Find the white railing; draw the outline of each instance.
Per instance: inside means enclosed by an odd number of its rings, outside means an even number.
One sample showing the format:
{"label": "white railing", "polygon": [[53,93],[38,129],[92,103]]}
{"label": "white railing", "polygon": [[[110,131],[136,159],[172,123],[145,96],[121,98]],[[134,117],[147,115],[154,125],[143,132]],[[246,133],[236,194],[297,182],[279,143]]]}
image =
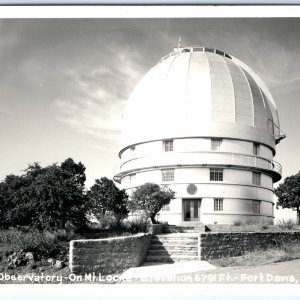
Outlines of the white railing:
{"label": "white railing", "polygon": [[282,167],[278,162],[257,156],[225,152],[164,152],[157,155],[140,157],[134,158],[123,163],[120,167],[120,171],[124,172],[135,169],[155,167],[188,165],[215,165],[234,166],[251,167],[275,172],[281,175],[282,171]]}

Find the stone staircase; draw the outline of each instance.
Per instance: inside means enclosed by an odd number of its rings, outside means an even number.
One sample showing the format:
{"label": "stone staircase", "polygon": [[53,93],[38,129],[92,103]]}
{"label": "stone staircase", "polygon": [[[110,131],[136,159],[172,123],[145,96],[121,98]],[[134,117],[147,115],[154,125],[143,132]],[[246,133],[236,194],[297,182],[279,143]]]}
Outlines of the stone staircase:
{"label": "stone staircase", "polygon": [[198,249],[198,233],[170,233],[168,234],[164,234],[153,236],[150,246],[147,253],[146,262],[168,262],[197,260],[199,260]]}

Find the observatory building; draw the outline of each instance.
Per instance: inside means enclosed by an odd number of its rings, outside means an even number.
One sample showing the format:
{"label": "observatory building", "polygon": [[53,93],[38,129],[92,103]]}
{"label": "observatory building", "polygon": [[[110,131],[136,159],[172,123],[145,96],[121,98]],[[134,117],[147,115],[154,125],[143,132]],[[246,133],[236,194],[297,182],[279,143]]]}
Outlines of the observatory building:
{"label": "observatory building", "polygon": [[269,91],[261,79],[244,63],[238,59],[219,50],[203,47],[177,48],[161,59],[139,82],[130,96],[125,113],[119,156],[121,160],[119,173],[113,178],[126,189],[129,195],[137,187],[147,182],[151,182],[167,186],[176,193],[176,198],[159,213],[159,221],[166,221],[170,224],[183,225],[199,222],[206,224],[231,224],[237,221],[252,223],[273,223],[273,184],[281,179],[281,165],[273,160],[276,152],[275,145],[286,136],[281,133],[276,105]]}

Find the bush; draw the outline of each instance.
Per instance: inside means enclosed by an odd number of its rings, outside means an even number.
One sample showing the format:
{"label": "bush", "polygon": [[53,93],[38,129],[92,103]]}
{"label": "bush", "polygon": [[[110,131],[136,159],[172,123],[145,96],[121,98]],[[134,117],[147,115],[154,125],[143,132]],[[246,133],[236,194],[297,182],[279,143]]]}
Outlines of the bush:
{"label": "bush", "polygon": [[53,258],[66,260],[66,256],[68,252],[68,243],[74,234],[66,231],[53,232],[47,231],[32,230],[16,229],[11,229],[7,230],[2,230],[0,233],[0,243],[5,245],[5,249],[2,248],[2,256],[5,255],[22,250],[25,252],[33,252],[35,260],[39,260],[51,257]]}
{"label": "bush", "polygon": [[110,230],[118,228],[116,227],[120,227],[119,224],[119,223],[115,216],[111,213],[108,212],[104,214],[102,213],[97,215],[96,218],[98,222],[99,223],[94,223],[92,227],[95,229],[105,229]]}
{"label": "bush", "polygon": [[67,230],[62,229],[58,230],[54,233],[53,234],[54,238],[53,241],[56,242],[67,242],[71,241],[71,240],[76,238],[76,234],[74,230]]}
{"label": "bush", "polygon": [[[121,235],[125,233],[131,233],[133,234],[141,232],[147,232],[151,223],[149,219],[146,214],[141,214],[138,216],[133,217],[129,219],[126,219],[120,222],[115,218],[113,214],[106,213],[108,214],[98,216],[99,223],[95,223],[88,228],[84,229],[86,233],[93,233],[93,235],[97,236],[97,234],[103,236],[114,236],[117,234]],[[80,233],[84,235],[84,232]]]}
{"label": "bush", "polygon": [[263,224],[262,226],[261,224],[261,229],[264,230],[265,230],[269,229],[269,225],[265,224]]}
{"label": "bush", "polygon": [[234,226],[241,226],[243,224],[241,220],[234,220],[233,223]]}
{"label": "bush", "polygon": [[175,192],[170,189],[166,186],[162,187],[156,184],[152,183],[145,183],[137,188],[132,194],[129,202],[128,200],[128,207],[131,212],[141,211],[142,210],[147,212],[153,224],[155,224],[158,222],[155,219],[156,216],[162,208],[165,205],[169,204],[172,199],[175,199]]}
{"label": "bush", "polygon": [[139,216],[138,216],[129,220],[127,220],[123,221],[123,225],[125,229],[126,230],[133,234],[143,232],[148,232],[150,227],[151,223],[149,219],[146,215],[141,215]]}
{"label": "bush", "polygon": [[300,257],[300,246],[299,242],[293,242],[295,243],[286,244],[281,247],[281,249],[285,252],[286,256],[286,260],[296,259]]}
{"label": "bush", "polygon": [[90,189],[87,194],[89,200],[88,204],[90,213],[97,217],[98,216],[103,217],[107,214],[112,215],[118,224],[119,223],[128,216],[128,212],[127,205],[128,196],[123,188],[121,191],[115,184],[114,182],[106,177],[101,177],[100,179],[96,179],[94,185]]}
{"label": "bush", "polygon": [[291,219],[288,219],[286,222],[283,218],[282,220],[279,220],[278,223],[278,227],[282,230],[289,230],[293,229],[295,224],[294,223]]}

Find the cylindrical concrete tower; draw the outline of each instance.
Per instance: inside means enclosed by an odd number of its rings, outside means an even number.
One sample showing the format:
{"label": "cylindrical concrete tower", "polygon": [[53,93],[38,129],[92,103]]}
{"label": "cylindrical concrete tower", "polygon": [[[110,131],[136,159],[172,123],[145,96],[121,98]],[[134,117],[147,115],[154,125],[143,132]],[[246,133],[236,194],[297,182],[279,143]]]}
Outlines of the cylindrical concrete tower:
{"label": "cylindrical concrete tower", "polygon": [[273,160],[275,153],[275,145],[285,136],[281,134],[276,106],[270,92],[260,78],[245,64],[236,58],[216,49],[199,47],[176,48],[148,72],[135,88],[128,102],[125,114],[119,155],[121,159],[120,172],[113,177],[130,193],[133,189],[147,182],[152,182],[168,186],[176,192],[176,199],[162,209],[159,217],[161,221],[166,221],[170,224],[191,224],[191,222],[201,222],[205,224],[228,224],[238,221],[253,223],[267,222],[273,224],[273,183],[281,179],[281,165]]}

